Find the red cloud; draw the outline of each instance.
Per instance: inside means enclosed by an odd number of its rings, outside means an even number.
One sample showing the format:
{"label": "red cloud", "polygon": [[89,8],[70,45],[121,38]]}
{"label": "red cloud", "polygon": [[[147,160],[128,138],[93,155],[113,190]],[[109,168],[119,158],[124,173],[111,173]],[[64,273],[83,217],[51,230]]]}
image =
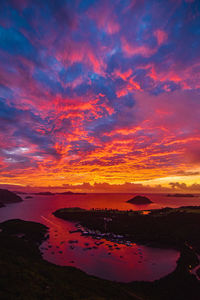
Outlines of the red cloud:
{"label": "red cloud", "polygon": [[155,37],[156,35],[158,46],[160,46],[164,43],[166,42],[168,37],[166,32],[162,30],[158,29],[154,32]]}

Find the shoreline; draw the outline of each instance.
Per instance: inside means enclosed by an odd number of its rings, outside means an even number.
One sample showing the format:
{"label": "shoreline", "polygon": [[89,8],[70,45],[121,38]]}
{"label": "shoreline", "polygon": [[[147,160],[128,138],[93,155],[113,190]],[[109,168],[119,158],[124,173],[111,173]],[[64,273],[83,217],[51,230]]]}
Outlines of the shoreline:
{"label": "shoreline", "polygon": [[[170,235],[164,239],[160,239],[161,232],[156,236],[152,237],[141,232],[142,230],[141,225],[141,221],[146,221],[150,217],[150,221],[149,226],[153,226],[153,218],[161,218],[160,222],[170,214],[183,215],[183,220],[187,214],[190,215],[191,211],[195,214],[200,214],[200,206],[195,207],[187,206],[178,209],[166,208],[149,211],[147,215],[143,215],[142,211],[136,211],[102,210],[86,210],[78,208],[69,208],[57,210],[53,214],[57,217],[69,221],[74,222],[77,229],[81,234],[81,235],[90,236],[97,240],[105,239],[114,243],[126,245],[132,247],[131,243],[136,243],[145,246],[168,249],[174,249],[180,251],[180,257],[184,248],[187,247],[193,252],[193,264],[188,265],[188,271],[191,272],[195,267],[198,271],[200,264],[199,256],[200,250],[198,235],[196,232],[196,239],[194,238],[189,242],[186,240],[187,234],[181,239],[177,236],[171,237]],[[139,221],[140,225],[139,227],[137,223],[135,225],[138,230],[132,233],[126,234],[125,230],[120,222],[121,216],[126,217],[126,219],[130,218],[133,223],[134,217]],[[196,225],[197,227],[199,223],[199,219],[195,219]],[[198,274],[195,274],[196,278],[199,280]],[[127,221],[130,226],[131,223]],[[180,218],[176,221],[179,222]],[[98,223],[97,219],[100,219]],[[173,241],[175,237],[176,241]]]}
{"label": "shoreline", "polygon": [[[8,278],[7,283],[2,279],[0,282],[0,286],[7,286],[7,294],[11,288],[13,294],[20,290],[25,295],[23,299],[27,299],[30,292],[38,295],[31,299],[35,299],[39,296],[45,298],[48,294],[48,299],[65,299],[69,293],[74,296],[70,299],[137,299],[150,300],[187,299],[196,300],[195,295],[200,293],[200,286],[196,276],[191,272],[194,268],[198,269],[199,261],[196,251],[197,244],[193,250],[193,245],[177,242],[168,244],[169,247],[176,246],[180,253],[175,270],[169,274],[157,280],[151,281],[132,281],[128,283],[119,282],[102,279],[88,274],[75,267],[69,266],[58,266],[43,259],[39,250],[40,243],[47,237],[47,227],[39,223],[19,220],[11,220],[0,223],[0,240],[1,244],[0,253],[0,264],[4,266],[0,272],[1,278]],[[154,210],[144,216],[141,211],[98,210],[89,211],[81,209],[82,213],[87,213],[91,214],[89,219],[84,217],[81,222],[78,215],[71,217],[72,221],[76,223],[90,223],[90,229],[95,225],[102,226],[97,217],[97,223],[91,222],[92,214],[103,214],[106,212],[108,218],[110,213],[115,214],[119,217],[128,217],[128,223],[134,218],[144,221],[149,217],[154,218],[170,217],[170,214],[181,215],[185,218],[188,214],[193,216],[198,216],[200,207],[189,207],[171,208]],[[162,238],[161,243],[157,243],[158,239],[153,239],[145,232],[143,232],[143,227],[139,225],[138,230],[142,232],[141,236],[138,235],[138,242],[143,241],[142,245],[158,247],[166,247],[165,241],[169,240]],[[126,223],[122,223],[114,229],[119,228],[119,235],[126,227],[120,226]],[[68,208],[60,211],[65,212],[71,210],[74,215],[73,208]],[[34,273],[34,278],[30,279],[31,274],[26,276],[27,272]],[[82,291],[88,295],[87,298],[82,297]],[[17,288],[14,282],[19,280],[19,285]],[[45,287],[41,288],[42,282],[46,282]],[[20,276],[21,272],[24,274],[22,280]],[[14,272],[16,275],[15,281],[13,278]],[[79,207],[76,213],[80,214]],[[32,234],[36,229],[36,235]],[[136,242],[136,234],[133,241]],[[4,228],[2,231],[2,224],[4,224]],[[196,240],[193,235],[193,242]],[[38,235],[42,238],[38,240]],[[81,290],[79,295],[78,289]],[[108,224],[113,223],[113,220]]]}
{"label": "shoreline", "polygon": [[[43,295],[44,292],[48,294],[49,299],[55,299],[55,295],[58,287],[54,290],[55,283],[61,289],[64,296],[66,292],[66,280],[71,283],[69,288],[71,292],[76,293],[77,286],[83,282],[85,292],[91,294],[87,299],[95,299],[96,296],[102,295],[103,299],[116,299],[117,295],[121,295],[119,299],[141,299],[145,300],[150,299],[178,299],[177,297],[163,298],[159,296],[171,286],[173,282],[180,283],[184,279],[185,284],[189,282],[197,289],[196,277],[188,271],[189,266],[193,266],[197,264],[193,251],[186,245],[182,248],[180,257],[178,259],[176,268],[173,272],[158,280],[150,282],[135,281],[127,283],[123,283],[106,280],[101,279],[97,277],[89,275],[74,267],[66,266],[64,267],[55,265],[46,261],[42,258],[38,247],[44,239],[48,237],[48,228],[40,223],[18,220],[9,220],[0,224],[1,231],[0,234],[1,247],[0,252],[0,263],[3,254],[3,264],[7,266],[8,272],[7,277],[11,277],[9,281],[9,288],[15,289],[15,285],[12,279],[12,273],[9,273],[12,269],[20,268],[20,271],[24,269],[25,275],[28,271],[37,273],[33,276],[40,278],[36,285],[40,295]],[[51,279],[45,284],[50,287],[44,291],[40,290],[41,280],[41,275],[44,271]],[[19,289],[23,291],[26,280],[22,279]],[[56,299],[65,299],[60,293]],[[52,279],[53,273],[56,273],[57,279]],[[86,299],[79,296],[71,299]],[[63,286],[63,275],[66,278]],[[95,283],[95,292],[92,290]],[[70,279],[72,275],[74,274],[73,279]],[[0,272],[5,272],[3,268]],[[189,297],[192,300],[196,298]],[[187,291],[183,292],[187,295]],[[188,299],[183,297],[180,299]],[[34,271],[31,270],[34,266]],[[24,235],[18,235],[19,233]],[[29,282],[29,288],[31,283]],[[148,292],[148,298],[146,294]],[[43,270],[48,269],[48,271]]]}
{"label": "shoreline", "polygon": [[[74,222],[83,227],[82,234],[89,235],[95,235],[101,237],[120,235],[129,240],[145,245],[158,246],[162,248],[167,247],[178,249],[187,242],[193,246],[199,254],[200,252],[200,244],[199,237],[200,231],[199,227],[200,223],[200,206],[183,206],[185,207],[173,208],[168,208],[149,210],[147,214],[143,214],[143,211],[138,211],[128,210],[126,211],[102,209],[96,209],[88,210],[76,207],[74,208],[67,208],[59,209],[52,214],[61,219]],[[187,224],[185,224],[186,221],[190,222],[190,226],[193,230],[191,235]]]}

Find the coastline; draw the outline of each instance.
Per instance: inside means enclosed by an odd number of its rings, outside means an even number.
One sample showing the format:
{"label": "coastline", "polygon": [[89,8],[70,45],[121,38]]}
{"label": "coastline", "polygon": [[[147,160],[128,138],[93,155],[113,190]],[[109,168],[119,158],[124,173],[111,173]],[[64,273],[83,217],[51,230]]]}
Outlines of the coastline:
{"label": "coastline", "polygon": [[[21,299],[27,299],[27,292],[30,296],[30,290],[32,294],[30,299],[35,299],[36,294],[49,299],[59,299],[66,299],[66,294],[71,295],[71,299],[153,299],[177,299],[177,292],[173,290],[174,298],[171,294],[169,287],[175,284],[179,286],[183,283],[183,279],[185,284],[183,291],[177,289],[179,296],[182,295],[182,299],[187,299],[189,291],[191,300],[195,299],[187,288],[188,284],[192,285],[194,291],[199,293],[198,284],[196,277],[188,272],[188,266],[196,264],[192,250],[186,245],[182,250],[175,271],[161,279],[153,282],[142,282],[118,283],[100,279],[94,276],[91,276],[73,267],[63,267],[52,264],[42,259],[38,246],[47,236],[48,229],[44,225],[33,222],[18,220],[12,220],[0,223],[0,228],[3,229],[0,233],[0,240],[2,246],[0,250],[0,262],[3,267],[0,272],[6,279],[0,281],[2,287],[4,283],[4,291],[13,297],[17,291],[21,291]],[[77,292],[80,287],[85,291]],[[24,236],[19,236],[18,233],[22,233],[23,230]],[[162,296],[163,292],[166,293],[167,298]],[[15,283],[16,279],[19,282],[17,287]],[[34,284],[34,290],[30,289]],[[30,283],[30,276],[33,278]],[[23,270],[23,276],[20,275]]]}
{"label": "coastline", "polygon": [[53,215],[61,219],[74,222],[81,225],[86,231],[91,230],[95,230],[105,237],[109,232],[115,235],[123,235],[126,239],[143,244],[147,245],[163,247],[173,247],[177,249],[183,246],[186,242],[191,243],[198,253],[200,253],[200,243],[199,239],[200,231],[199,227],[200,223],[200,206],[185,206],[187,207],[157,209],[148,211],[148,214],[143,214],[143,211],[137,211],[127,210],[129,211],[95,209],[89,210],[82,209],[77,207],[73,208],[64,208],[53,212]]}
{"label": "coastline", "polygon": [[[75,267],[67,266],[60,266],[50,263],[43,259],[39,250],[39,246],[44,239],[48,237],[48,229],[41,224],[29,221],[15,220],[6,221],[0,224],[0,240],[1,246],[0,250],[1,278],[8,278],[0,280],[0,295],[11,295],[9,299],[18,299],[17,296],[20,292],[21,299],[38,299],[38,297],[46,299],[75,299],[129,299],[152,300],[187,299],[196,300],[196,294],[200,294],[200,287],[199,282],[196,277],[192,272],[193,268],[198,268],[199,260],[196,254],[197,249],[195,244],[195,249],[191,248],[191,244],[169,242],[158,233],[158,239],[152,238],[147,229],[151,227],[146,221],[149,217],[158,218],[161,216],[169,218],[174,213],[179,216],[183,214],[184,218],[191,214],[198,217],[200,207],[188,206],[174,209],[170,208],[150,210],[147,215],[140,211],[100,210],[94,210],[88,211],[81,208],[81,212],[85,212],[90,214],[90,218],[85,218],[80,223],[80,216],[71,216],[70,220],[83,225],[87,229],[94,229],[94,223],[97,230],[102,228],[102,223],[98,221],[97,223],[91,222],[92,218],[92,213],[103,214],[106,212],[107,216],[101,215],[108,218],[110,213],[126,218],[135,217],[138,221],[141,220],[140,224],[147,224],[144,231],[141,225],[132,227],[137,228],[142,234],[136,232],[132,240],[149,246],[158,247],[168,247],[177,249],[181,252],[174,271],[158,280],[150,281],[134,281],[127,283],[123,283],[101,279],[95,276],[89,275]],[[120,231],[114,233],[123,234],[126,228],[121,225],[126,224],[122,219],[118,227]],[[65,212],[70,210],[74,213],[73,208],[68,208],[60,210]],[[131,240],[130,229],[128,239]],[[36,230],[37,234],[32,234]],[[18,286],[14,283],[18,281]],[[59,209],[54,215],[58,214]],[[80,207],[77,212],[80,213]],[[41,239],[37,238],[39,234]],[[24,275],[21,277],[21,271]],[[30,290],[32,294],[30,298]],[[156,224],[161,224],[160,221]]]}

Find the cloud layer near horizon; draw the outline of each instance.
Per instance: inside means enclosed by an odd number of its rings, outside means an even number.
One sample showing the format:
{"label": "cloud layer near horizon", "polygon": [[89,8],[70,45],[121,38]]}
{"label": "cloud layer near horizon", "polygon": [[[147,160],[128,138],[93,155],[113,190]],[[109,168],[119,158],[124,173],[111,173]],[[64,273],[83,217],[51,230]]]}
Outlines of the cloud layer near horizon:
{"label": "cloud layer near horizon", "polygon": [[0,11],[0,182],[5,183],[41,186],[69,184],[100,183],[121,184],[127,182],[139,182],[169,177],[168,183],[182,177],[181,181],[199,180],[200,148],[200,129],[199,125],[200,103],[200,1],[141,1],[132,0],[120,1],[92,0],[76,1],[2,0]]}

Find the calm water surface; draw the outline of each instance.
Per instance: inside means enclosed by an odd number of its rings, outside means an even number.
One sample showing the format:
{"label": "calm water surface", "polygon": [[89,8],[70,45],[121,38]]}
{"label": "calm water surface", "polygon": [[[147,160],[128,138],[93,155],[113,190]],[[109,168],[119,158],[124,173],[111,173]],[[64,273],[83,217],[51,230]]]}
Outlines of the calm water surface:
{"label": "calm water surface", "polygon": [[[166,197],[165,195],[151,194],[146,195],[154,202],[153,204],[138,206],[126,203],[126,200],[131,198],[136,194],[89,194],[85,195],[69,195],[39,196],[33,195],[33,199],[26,199],[23,195],[24,201],[20,203],[12,204],[0,209],[0,221],[16,218],[39,222],[49,227],[50,238],[41,245],[41,249],[44,259],[59,265],[69,265],[74,266],[92,275],[107,279],[126,282],[137,280],[146,280],[150,281],[161,278],[175,269],[177,260],[179,256],[179,252],[171,249],[165,249],[153,248],[132,243],[132,247],[111,242],[102,239],[102,244],[98,246],[98,241],[90,237],[81,236],[80,233],[70,233],[68,232],[75,229],[75,223],[64,221],[53,216],[52,212],[60,208],[77,206],[88,209],[93,208],[115,208],[123,210],[131,209],[136,210],[145,210],[166,207],[177,207],[187,205],[200,205],[200,197],[188,198],[182,198]],[[74,240],[76,243],[69,243]]]}

